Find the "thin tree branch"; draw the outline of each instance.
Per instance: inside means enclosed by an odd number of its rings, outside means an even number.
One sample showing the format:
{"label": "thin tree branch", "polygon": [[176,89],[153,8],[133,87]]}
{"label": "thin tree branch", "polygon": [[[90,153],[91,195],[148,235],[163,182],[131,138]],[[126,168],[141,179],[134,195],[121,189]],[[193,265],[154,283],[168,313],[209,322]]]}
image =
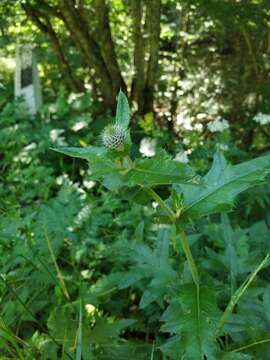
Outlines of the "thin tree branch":
{"label": "thin tree branch", "polygon": [[37,25],[39,29],[49,37],[58,59],[60,72],[64,80],[68,86],[72,91],[77,92],[84,91],[84,87],[82,82],[81,82],[73,76],[73,73],[69,63],[65,56],[59,40],[51,24],[49,19],[42,13],[38,10],[31,6],[31,5],[22,3],[21,5],[23,9],[29,18]]}

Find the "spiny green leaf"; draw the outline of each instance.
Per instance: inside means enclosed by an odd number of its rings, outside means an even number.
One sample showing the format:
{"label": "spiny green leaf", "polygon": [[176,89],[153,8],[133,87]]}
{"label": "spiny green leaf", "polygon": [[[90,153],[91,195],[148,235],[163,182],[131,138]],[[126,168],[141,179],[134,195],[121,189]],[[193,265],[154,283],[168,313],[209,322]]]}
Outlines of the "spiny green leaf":
{"label": "spiny green leaf", "polygon": [[130,118],[130,111],[129,107],[128,100],[124,93],[120,90],[117,99],[116,119],[116,124],[121,126],[122,127],[127,129],[129,124]]}
{"label": "spiny green leaf", "polygon": [[93,159],[93,157],[98,157],[105,156],[107,152],[107,150],[103,147],[96,147],[93,146],[89,147],[66,147],[56,148],[52,148],[50,149],[59,153],[73,157],[89,160]]}
{"label": "spiny green leaf", "polygon": [[90,166],[91,175],[93,179],[98,179],[103,176],[113,173],[120,169],[120,166],[115,163],[110,157],[107,151],[104,147],[96,147],[92,146],[90,147],[80,148],[72,147],[54,148],[51,150],[70,156],[85,159],[89,162]]}
{"label": "spiny green leaf", "polygon": [[134,161],[134,167],[131,168],[124,177],[124,179],[129,186],[134,186],[139,184],[147,186],[151,186],[164,184],[183,183],[195,176],[192,169],[188,165],[173,160],[165,159],[139,159]]}
{"label": "spiny green leaf", "polygon": [[191,184],[187,184],[176,187],[179,192],[183,193],[185,208],[183,216],[194,219],[207,215],[224,211],[232,208],[236,195],[253,186],[263,181],[265,177],[270,171],[270,155],[263,156],[237,165],[231,165],[227,163],[224,157],[221,153],[217,153],[214,158],[213,164],[210,170],[203,179],[203,183],[199,186],[195,186]]}
{"label": "spiny green leaf", "polygon": [[[214,291],[208,287],[201,287],[200,292],[198,296],[196,287],[192,284],[184,285],[180,291],[179,298],[173,301],[163,315],[162,319],[165,323],[160,330],[173,334],[180,335],[179,342],[174,344],[175,348],[177,352],[181,351],[185,358],[192,360],[202,359],[204,355],[209,360],[216,360],[217,358],[218,349],[215,338],[215,333],[220,313],[217,307]],[[164,348],[160,348],[164,351]]]}

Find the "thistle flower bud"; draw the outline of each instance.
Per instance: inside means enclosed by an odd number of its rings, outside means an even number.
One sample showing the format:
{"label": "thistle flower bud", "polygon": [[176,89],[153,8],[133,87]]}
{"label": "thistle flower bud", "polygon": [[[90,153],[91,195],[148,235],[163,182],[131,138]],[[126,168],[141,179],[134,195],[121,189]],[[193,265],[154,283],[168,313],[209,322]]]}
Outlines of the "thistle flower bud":
{"label": "thistle flower bud", "polygon": [[123,145],[127,137],[128,133],[128,131],[120,125],[115,124],[113,125],[109,125],[103,130],[102,137],[102,141],[104,146],[110,149],[116,149],[122,145]]}

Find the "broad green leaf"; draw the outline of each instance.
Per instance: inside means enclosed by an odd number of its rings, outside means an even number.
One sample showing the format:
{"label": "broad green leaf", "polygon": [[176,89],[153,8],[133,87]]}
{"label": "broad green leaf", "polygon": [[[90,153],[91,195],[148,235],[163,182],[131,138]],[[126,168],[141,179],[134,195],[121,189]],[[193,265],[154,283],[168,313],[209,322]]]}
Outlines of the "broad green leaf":
{"label": "broad green leaf", "polygon": [[235,198],[238,194],[251,187],[263,181],[265,177],[270,171],[270,155],[263,156],[237,165],[231,165],[227,163],[224,157],[221,153],[216,153],[214,159],[213,164],[210,170],[205,176],[201,185],[196,187],[191,184],[186,184],[175,188],[183,194],[185,209],[183,212],[183,216],[194,219],[214,213],[230,210],[234,203]]}
{"label": "broad green leaf", "polygon": [[124,93],[120,90],[117,99],[116,119],[116,124],[121,126],[125,128],[128,128],[129,123],[130,119],[130,111],[129,107],[128,100]]}
{"label": "broad green leaf", "polygon": [[109,174],[104,177],[103,184],[105,187],[111,191],[116,191],[125,186],[125,183],[123,182],[121,174],[114,172],[110,174]]}
{"label": "broad green leaf", "polygon": [[194,173],[192,169],[187,165],[173,160],[165,159],[139,159],[134,161],[134,167],[131,168],[123,178],[126,182],[128,186],[142,185],[149,186],[153,186],[157,185],[179,183],[183,183],[194,177]]}
{"label": "broad green leaf", "polygon": [[85,159],[89,161],[96,157],[101,157],[106,155],[107,151],[104,147],[96,147],[92,146],[90,147],[67,147],[55,148],[51,148],[52,150],[65,155],[78,158]]}
{"label": "broad green leaf", "polygon": [[160,330],[174,334],[179,335],[179,341],[174,344],[175,350],[177,353],[181,352],[185,357],[186,359],[195,360],[206,358],[209,360],[216,360],[219,350],[216,342],[215,335],[220,312],[217,306],[214,291],[208,287],[201,287],[199,296],[198,298],[196,288],[193,284],[189,284],[183,286],[180,290],[179,298],[174,300],[169,306],[163,315],[162,319],[165,323]]}
{"label": "broad green leaf", "polygon": [[79,148],[73,147],[62,147],[64,148],[51,149],[62,154],[83,159],[85,159],[89,162],[90,166],[91,175],[93,179],[97,179],[108,174],[114,173],[118,170],[120,170],[120,166],[111,160],[107,151],[104,147],[87,147],[83,148],[83,147]]}
{"label": "broad green leaf", "polygon": [[84,148],[64,147],[51,150],[70,156],[85,159],[90,163],[91,177],[98,178],[102,176],[106,176],[104,185],[109,189],[116,190],[123,186],[127,186],[130,187],[138,185],[152,186],[166,184],[183,183],[194,177],[194,171],[186,164],[172,160],[163,158],[159,159],[137,159],[129,169],[125,169],[126,173],[124,174],[118,172],[125,170],[110,158],[110,155],[104,147],[88,147]]}

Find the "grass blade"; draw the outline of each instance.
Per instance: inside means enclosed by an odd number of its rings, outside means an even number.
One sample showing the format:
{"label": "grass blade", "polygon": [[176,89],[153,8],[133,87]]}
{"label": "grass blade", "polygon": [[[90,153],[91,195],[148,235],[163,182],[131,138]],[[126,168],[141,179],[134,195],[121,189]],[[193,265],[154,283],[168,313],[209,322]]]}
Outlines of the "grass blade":
{"label": "grass blade", "polygon": [[82,312],[83,314],[82,305],[82,301],[80,301],[80,306],[79,323],[77,332],[76,345],[76,360],[80,360],[82,359],[81,355],[82,357]]}
{"label": "grass blade", "polygon": [[223,314],[221,318],[219,323],[218,330],[219,332],[223,327],[224,325],[231,315],[233,311],[235,306],[243,295],[258,273],[268,262],[270,258],[270,254],[269,252],[266,256],[253,272],[249,275],[243,283],[236,291],[232,297]]}

